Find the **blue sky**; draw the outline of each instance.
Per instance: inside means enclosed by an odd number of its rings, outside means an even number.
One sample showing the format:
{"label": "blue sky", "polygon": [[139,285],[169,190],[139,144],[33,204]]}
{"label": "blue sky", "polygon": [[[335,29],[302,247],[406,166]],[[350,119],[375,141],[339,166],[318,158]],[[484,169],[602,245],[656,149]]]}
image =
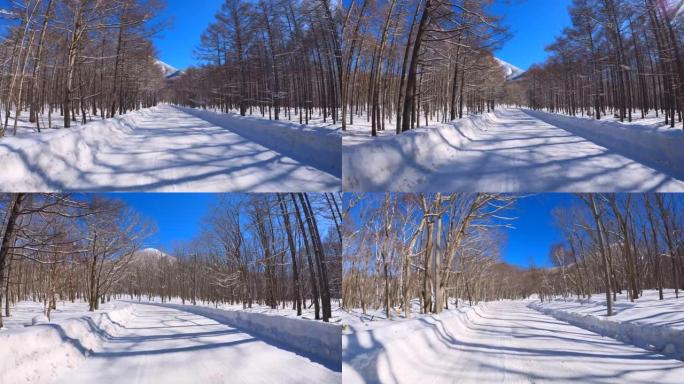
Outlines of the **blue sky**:
{"label": "blue sky", "polygon": [[564,28],[571,24],[567,9],[573,0],[498,0],[491,8],[494,14],[504,16],[504,25],[508,26],[513,36],[495,55],[501,59],[510,63],[526,71],[533,64],[543,62],[548,55],[545,51],[545,47],[552,43]]}
{"label": "blue sky", "polygon": [[161,194],[153,193],[124,193],[120,194],[110,194],[106,196],[124,201],[142,215],[154,221],[158,230],[156,234],[146,242],[145,247],[162,248],[167,251],[173,251],[173,243],[178,242],[190,241],[197,234],[202,220],[206,215],[210,205],[218,201],[216,195],[204,194],[165,193]]}
{"label": "blue sky", "polygon": [[[571,0],[497,0],[491,9],[494,14],[504,16],[504,24],[508,26],[513,36],[496,54],[499,58],[523,69],[527,69],[533,64],[543,62],[547,56],[544,48],[554,41],[555,36],[559,35],[563,28],[571,24],[566,8],[571,4]],[[198,64],[193,52],[200,42],[200,35],[214,19],[224,0],[166,0],[168,6],[155,21],[169,20],[170,26],[153,38],[160,59],[173,66],[182,69]],[[0,6],[7,7],[9,0],[0,0]],[[350,0],[344,0],[347,5]]]}
{"label": "blue sky", "polygon": [[518,217],[513,223],[514,229],[507,230],[508,236],[506,245],[502,251],[503,259],[512,264],[523,267],[528,267],[532,261],[536,267],[551,266],[548,254],[551,245],[563,240],[563,236],[556,227],[552,213],[554,208],[560,206],[570,206],[581,202],[574,194],[538,194],[519,199],[516,206],[508,215]]}
{"label": "blue sky", "polygon": [[224,0],[166,0],[167,7],[157,20],[170,20],[171,25],[157,36],[153,40],[158,52],[159,59],[179,69],[184,69],[192,65],[198,64],[193,52],[200,42],[200,36],[210,23],[214,21],[214,15],[219,11]]}
{"label": "blue sky", "polygon": [[[552,265],[548,257],[550,247],[555,243],[564,241],[561,233],[556,227],[552,213],[555,207],[566,207],[583,203],[573,194],[538,194],[521,197],[511,209],[504,212],[500,216],[516,218],[514,221],[504,221],[514,226],[510,229],[504,228],[506,239],[501,251],[502,261],[527,269],[532,263],[536,267],[548,267]],[[357,204],[350,214],[358,224],[363,204]],[[374,204],[381,204],[384,194],[366,194],[365,196],[374,198]],[[346,201],[350,200],[350,195],[345,195]]]}
{"label": "blue sky", "polygon": [[[496,54],[499,58],[525,70],[533,64],[543,62],[547,56],[544,48],[554,41],[555,36],[559,35],[563,28],[571,24],[566,10],[573,0],[497,0],[492,7],[493,14],[504,16],[504,24],[508,26],[513,36]],[[171,27],[165,30],[153,39],[161,60],[180,69],[199,64],[192,53],[200,42],[200,35],[213,20],[224,0],[167,0],[167,7],[159,18],[172,20]]]}

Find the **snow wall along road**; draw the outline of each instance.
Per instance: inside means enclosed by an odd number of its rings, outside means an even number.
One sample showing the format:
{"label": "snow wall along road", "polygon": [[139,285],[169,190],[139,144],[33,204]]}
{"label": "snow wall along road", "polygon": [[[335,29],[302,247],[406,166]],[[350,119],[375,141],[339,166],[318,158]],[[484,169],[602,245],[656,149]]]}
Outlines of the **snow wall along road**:
{"label": "snow wall along road", "polygon": [[162,306],[192,313],[206,317],[221,323],[230,325],[255,335],[279,347],[293,350],[327,365],[339,371],[342,369],[342,329],[339,325],[310,320],[291,318],[282,316],[238,311],[231,311],[198,306],[193,306],[173,304],[161,304],[155,303],[150,305]]}

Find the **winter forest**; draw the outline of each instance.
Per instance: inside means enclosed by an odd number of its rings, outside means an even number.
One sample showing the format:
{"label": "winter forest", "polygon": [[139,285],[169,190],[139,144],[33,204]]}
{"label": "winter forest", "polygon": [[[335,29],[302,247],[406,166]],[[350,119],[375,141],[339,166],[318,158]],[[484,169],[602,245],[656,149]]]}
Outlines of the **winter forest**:
{"label": "winter forest", "polygon": [[289,307],[301,317],[302,311],[314,307],[314,318],[327,322],[332,316],[332,309],[339,302],[341,239],[339,229],[340,199],[336,194],[285,194],[241,197],[237,200],[222,198],[211,210],[197,239],[167,252],[141,247],[154,230],[154,224],[120,201],[96,196],[15,194],[3,197],[1,216],[5,218],[0,256],[3,281],[4,317],[9,317],[13,306],[24,300],[42,301],[47,319],[59,302],[84,300],[91,312],[113,298],[126,297],[131,300],[159,300],[163,302],[177,298],[183,303],[215,305],[226,303],[239,304],[244,308],[263,306],[273,309]]}
{"label": "winter forest", "polygon": [[684,0],[0,0],[0,384],[313,383],[395,384],[412,383],[682,383],[684,365]]}
{"label": "winter forest", "polygon": [[641,297],[644,290],[658,290],[659,299],[663,300],[663,290],[672,289],[676,297],[683,288],[682,219],[682,199],[680,195],[647,194],[579,194],[572,205],[553,208],[552,215],[557,229],[562,235],[562,241],[552,244],[548,251],[548,258],[554,267],[544,269],[531,264],[527,269],[504,263],[500,257],[507,237],[515,236],[516,200],[527,198],[510,195],[486,194],[376,194],[366,198],[348,197],[359,215],[348,215],[345,224],[344,273],[343,302],[349,308],[360,308],[364,313],[380,307],[388,319],[394,316],[412,317],[412,299],[419,298],[419,313],[439,313],[451,306],[460,306],[459,298],[469,305],[482,301],[525,298],[535,295],[544,301],[557,296],[587,299],[600,293],[606,293],[607,315],[611,315],[613,302],[619,293],[632,302]]}
{"label": "winter forest", "polygon": [[[8,194],[0,196],[0,216],[3,220],[0,232],[0,280],[1,284],[0,351],[4,367],[0,375],[4,383],[26,378],[40,382],[133,380],[125,368],[127,364],[149,364],[160,367],[167,358],[198,359],[162,373],[154,369],[143,369],[137,379],[147,383],[169,375],[180,382],[203,380],[195,374],[200,366],[212,375],[249,374],[253,366],[230,363],[237,356],[246,357],[254,363],[272,364],[269,372],[255,377],[257,381],[282,377],[287,382],[301,382],[305,377],[326,382],[339,381],[339,331],[338,320],[341,295],[341,198],[339,194],[284,193],[280,194],[230,194],[210,196],[192,239],[175,241],[169,249],[152,247],[158,221],[134,208],[135,195],[48,194]],[[164,205],[174,219],[157,215],[161,229],[169,230],[175,220],[189,220],[181,213],[188,209]],[[181,198],[184,204],[200,204],[191,194]],[[42,366],[37,367],[27,354],[38,354]],[[156,194],[156,198],[164,202],[169,198]],[[98,361],[106,361],[106,368],[98,367]],[[76,376],[63,375],[76,368]],[[249,341],[248,347],[234,347]],[[301,370],[287,373],[295,366]]]}
{"label": "winter forest", "polygon": [[[682,371],[680,337],[683,322],[682,237],[684,202],[679,194],[595,194],[523,195],[476,193],[379,193],[362,195],[345,194],[345,207],[342,292],[345,321],[343,362],[346,382],[411,382],[420,378],[434,382],[450,382],[455,375],[466,382],[507,382],[533,377],[543,383],[579,379],[589,382],[677,382]],[[546,242],[546,250],[529,242]],[[518,248],[526,249],[528,253],[515,255]]]}

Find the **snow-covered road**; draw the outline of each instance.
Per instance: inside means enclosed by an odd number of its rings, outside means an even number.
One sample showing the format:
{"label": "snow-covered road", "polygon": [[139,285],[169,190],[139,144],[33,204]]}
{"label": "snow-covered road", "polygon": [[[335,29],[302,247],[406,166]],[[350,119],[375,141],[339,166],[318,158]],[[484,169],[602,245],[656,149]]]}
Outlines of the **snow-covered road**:
{"label": "snow-covered road", "polygon": [[[340,176],[326,172],[313,161],[296,160],[272,148],[267,137],[263,137],[260,144],[231,130],[231,125],[241,125],[240,129],[250,129],[250,120],[225,117],[225,125],[219,126],[167,104],[135,112],[119,118],[94,122],[78,128],[57,130],[37,135],[6,138],[0,141],[0,161],[3,165],[0,175],[0,190],[7,192],[82,191],[136,191],[257,192],[332,191],[341,189]],[[291,148],[290,153],[297,153],[297,147]]]}
{"label": "snow-covered road", "polygon": [[105,335],[106,340],[100,350],[93,351],[90,357],[74,371],[63,376],[58,383],[70,384],[85,383],[128,383],[132,384],[185,383],[340,383],[341,373],[288,350],[282,349],[232,327],[195,314],[159,306],[136,304],[131,318],[117,335]]}
{"label": "snow-covered road", "polygon": [[418,190],[516,192],[627,192],[651,190],[670,191],[684,191],[684,182],[588,140],[536,118],[518,109],[508,109],[496,112],[496,121],[482,130],[482,134],[463,147],[451,163],[437,170],[418,186]]}
{"label": "snow-covered road", "polygon": [[[571,118],[574,127],[582,124],[584,133],[602,131],[609,139],[602,141],[608,148],[588,139],[563,128],[565,121],[550,114],[540,114],[536,117],[519,109],[502,109],[495,112],[471,117],[450,125],[418,130],[402,137],[386,137],[358,142],[358,137],[345,137],[344,174],[345,189],[357,191],[457,191],[488,192],[587,192],[684,191],[684,183],[681,179],[681,163],[660,148],[644,143],[641,149],[626,141],[621,127],[597,126],[589,119]],[[680,137],[672,137],[670,147],[679,149],[684,143]],[[656,133],[643,136],[653,137]]]}
{"label": "snow-covered road", "polygon": [[397,331],[391,339],[368,337],[363,331],[344,335],[349,339],[345,352],[343,374],[345,383],[413,383],[418,382],[441,383],[560,383],[680,383],[684,373],[684,363],[575,327],[529,308],[525,301],[508,301],[487,304],[479,308],[477,314],[470,313],[470,320],[464,322],[464,316],[437,318],[435,322],[424,319],[410,320],[424,323],[419,330],[408,332]]}

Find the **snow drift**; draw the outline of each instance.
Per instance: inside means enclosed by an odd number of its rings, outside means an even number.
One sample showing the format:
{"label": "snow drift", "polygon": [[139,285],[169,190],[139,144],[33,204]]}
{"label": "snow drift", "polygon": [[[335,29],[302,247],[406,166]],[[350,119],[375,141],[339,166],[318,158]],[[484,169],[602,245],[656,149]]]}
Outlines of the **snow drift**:
{"label": "snow drift", "polygon": [[378,367],[384,363],[378,359],[383,351],[393,349],[402,349],[402,346],[409,346],[412,352],[422,357],[431,355],[435,353],[433,345],[438,345],[451,334],[462,334],[473,320],[482,316],[483,311],[487,309],[487,302],[471,307],[462,307],[434,315],[423,316],[408,320],[398,322],[382,327],[365,330],[361,327],[350,326],[351,332],[345,332],[342,337],[343,382],[376,382]]}
{"label": "snow drift", "polygon": [[286,120],[275,121],[252,116],[243,117],[238,114],[232,113],[224,114],[210,111],[184,107],[175,107],[182,111],[232,131],[245,138],[290,157],[305,164],[315,164],[315,167],[338,177],[342,177],[342,166],[340,162],[340,155],[342,144],[341,136],[337,130],[320,127],[303,126]]}
{"label": "snow drift", "polygon": [[[617,302],[615,306],[615,315],[611,317],[605,317],[605,301],[595,301],[563,300],[559,299],[548,303],[533,302],[528,306],[543,313],[581,328],[637,346],[648,350],[657,352],[671,358],[684,360],[684,313],[676,307],[678,300],[667,302],[654,306],[641,306],[630,303]],[[669,317],[664,321],[659,321],[661,316]],[[648,300],[652,304],[659,304],[654,300]],[[669,314],[676,314],[674,320]]]}
{"label": "snow drift", "polygon": [[141,304],[161,306],[175,309],[206,317],[221,323],[227,324],[258,336],[264,339],[290,348],[303,354],[325,362],[341,369],[340,357],[342,353],[341,329],[339,325],[315,321],[296,319],[280,316],[246,312],[242,311],[230,311],[198,306],[150,303],[141,303]]}
{"label": "snow drift", "polygon": [[[123,139],[135,129],[136,118],[150,111],[141,110],[107,120],[95,121],[73,128],[44,132],[38,135],[31,135],[24,137],[5,137],[0,142],[0,164],[3,164],[1,190],[7,192],[37,192],[69,190],[68,186],[52,178],[52,175],[69,176],[69,178],[78,179],[82,176],[80,170],[92,166],[99,148],[103,146],[114,137]],[[155,110],[157,106],[150,109]]]}
{"label": "snow drift", "polygon": [[680,129],[669,129],[665,131],[647,125],[627,124],[611,121],[599,121],[588,118],[573,117],[532,110],[523,110],[528,114],[538,119],[561,128],[621,154],[627,157],[645,164],[679,179],[684,181],[684,168],[680,165],[684,163],[684,131]]}
{"label": "snow drift", "polygon": [[116,334],[121,327],[131,315],[133,307],[128,303],[110,311],[93,314],[57,323],[40,324],[16,330],[0,332],[0,383],[37,382],[47,382],[76,367],[81,363],[108,338]]}
{"label": "snow drift", "polygon": [[364,143],[344,146],[342,155],[343,179],[343,190],[348,191],[356,191],[377,192],[386,191],[389,182],[404,181],[404,190],[393,192],[403,192],[412,191],[413,184],[423,182],[426,176],[437,168],[447,164],[449,159],[456,157],[462,146],[477,138],[479,131],[486,128],[487,123],[496,118],[493,113],[487,113],[483,115],[472,115],[459,121],[414,130],[394,136],[379,137]]}

